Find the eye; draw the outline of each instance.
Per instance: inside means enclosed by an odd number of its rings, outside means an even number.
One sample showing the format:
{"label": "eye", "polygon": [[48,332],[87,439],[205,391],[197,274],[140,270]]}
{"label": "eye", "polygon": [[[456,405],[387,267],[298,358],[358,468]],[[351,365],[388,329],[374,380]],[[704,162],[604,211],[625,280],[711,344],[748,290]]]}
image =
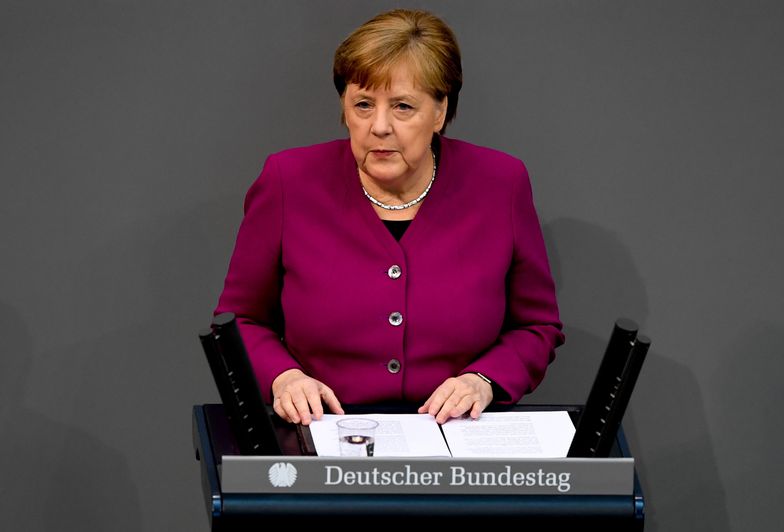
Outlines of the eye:
{"label": "eye", "polygon": [[371,108],[371,104],[369,102],[365,101],[360,101],[356,103],[355,104],[355,108],[359,110],[368,110]]}
{"label": "eye", "polygon": [[403,102],[399,102],[396,106],[396,109],[406,112],[414,110],[413,106]]}

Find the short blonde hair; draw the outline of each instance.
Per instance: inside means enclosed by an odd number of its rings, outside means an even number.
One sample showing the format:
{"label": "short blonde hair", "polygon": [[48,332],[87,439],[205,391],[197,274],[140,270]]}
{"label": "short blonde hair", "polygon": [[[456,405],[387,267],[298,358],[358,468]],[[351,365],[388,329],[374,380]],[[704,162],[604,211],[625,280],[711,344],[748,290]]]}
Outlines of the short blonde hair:
{"label": "short blonde hair", "polygon": [[348,84],[356,83],[363,88],[376,88],[390,83],[392,70],[403,61],[413,68],[416,83],[438,101],[448,96],[447,112],[441,133],[456,114],[459,92],[462,86],[462,70],[460,52],[456,39],[450,27],[442,20],[429,12],[418,10],[395,9],[376,16],[353,31],[336,50],[333,67],[333,78],[338,94],[342,97]]}

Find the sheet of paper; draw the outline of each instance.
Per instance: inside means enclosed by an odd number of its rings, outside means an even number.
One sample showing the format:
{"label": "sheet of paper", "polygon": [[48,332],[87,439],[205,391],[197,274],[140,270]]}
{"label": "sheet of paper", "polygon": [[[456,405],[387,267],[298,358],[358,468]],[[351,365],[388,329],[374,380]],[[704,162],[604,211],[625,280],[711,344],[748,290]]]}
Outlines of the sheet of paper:
{"label": "sheet of paper", "polygon": [[379,422],[375,437],[374,457],[392,457],[451,456],[435,419],[427,414],[378,414],[346,415],[324,414],[320,420],[313,421],[309,426],[318,456],[340,456],[336,422],[341,418],[352,417],[363,417],[373,419]]}
{"label": "sheet of paper", "polygon": [[516,458],[566,458],[575,430],[567,411],[527,411],[525,412],[483,412],[479,419],[461,418],[447,421],[442,428],[453,457],[462,458],[497,457]]}

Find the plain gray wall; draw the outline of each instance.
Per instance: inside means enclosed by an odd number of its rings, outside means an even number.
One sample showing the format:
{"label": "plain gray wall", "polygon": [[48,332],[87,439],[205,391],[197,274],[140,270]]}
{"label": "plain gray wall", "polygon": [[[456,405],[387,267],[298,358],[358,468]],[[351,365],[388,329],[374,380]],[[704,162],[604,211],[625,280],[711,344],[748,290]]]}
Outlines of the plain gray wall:
{"label": "plain gray wall", "polygon": [[398,5],[423,6],[443,16],[455,29],[464,53],[465,87],[450,135],[508,151],[527,162],[552,262],[567,338],[540,389],[523,401],[534,403],[580,403],[585,399],[615,318],[635,318],[654,342],[624,422],[643,482],[647,510],[646,531],[730,532],[779,529],[784,473],[780,456],[784,329],[782,306],[784,135],[784,7],[779,1],[521,1],[487,2],[251,1],[115,2],[5,1],[0,4],[0,397],[0,521],[4,530],[160,531],[208,529],[191,441],[191,407],[218,399],[196,333],[208,324],[222,284],[247,189],[270,151],[344,136],[331,77],[332,51],[350,30],[379,11]]}

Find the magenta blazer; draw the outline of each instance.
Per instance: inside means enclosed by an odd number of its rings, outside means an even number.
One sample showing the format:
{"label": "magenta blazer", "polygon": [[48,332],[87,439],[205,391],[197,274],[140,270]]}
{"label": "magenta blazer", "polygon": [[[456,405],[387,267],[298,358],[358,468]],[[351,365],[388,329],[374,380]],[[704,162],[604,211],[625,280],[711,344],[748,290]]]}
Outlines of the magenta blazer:
{"label": "magenta blazer", "polygon": [[473,371],[484,373],[507,393],[499,402],[514,403],[538,385],[563,338],[552,278],[526,169],[521,161],[498,151],[443,137],[438,172],[430,193],[401,240],[396,241],[363,194],[348,139],[288,150],[270,156],[245,197],[245,212],[216,313],[235,312],[264,400],[271,401],[271,382],[283,371],[295,367],[330,386],[344,405],[390,401],[423,402],[446,378]]}

